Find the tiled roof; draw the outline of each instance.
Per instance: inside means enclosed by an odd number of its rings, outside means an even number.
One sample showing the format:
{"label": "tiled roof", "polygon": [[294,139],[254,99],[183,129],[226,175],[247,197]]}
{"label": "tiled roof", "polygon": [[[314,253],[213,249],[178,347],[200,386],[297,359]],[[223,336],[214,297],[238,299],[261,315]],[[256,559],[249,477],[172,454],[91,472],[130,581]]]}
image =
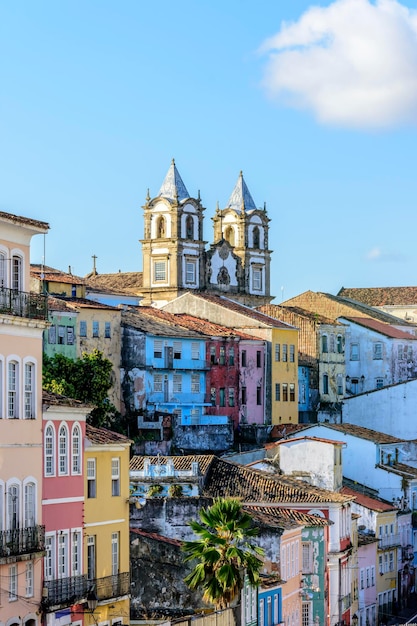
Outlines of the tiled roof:
{"label": "tiled roof", "polygon": [[369,318],[346,316],[342,318],[357,324],[375,331],[388,337],[392,338],[408,340],[417,340],[417,336],[414,335],[408,332],[402,331],[389,324],[383,323],[377,320]]}
{"label": "tiled roof", "polygon": [[332,522],[322,517],[305,513],[289,508],[274,507],[270,506],[250,505],[244,505],[244,509],[255,519],[268,526],[275,526],[286,529],[293,528],[299,526],[321,526],[330,525]]}
{"label": "tiled roof", "polygon": [[253,322],[256,328],[266,328],[270,327],[294,330],[296,329],[291,325],[259,312],[257,310],[236,302],[224,296],[218,296],[213,294],[201,293],[193,294],[195,297],[222,307],[226,309],[247,317],[252,323],[249,327],[254,328]]}
{"label": "tiled roof", "polygon": [[399,475],[404,476],[404,478],[411,479],[417,478],[417,468],[403,463],[396,462],[391,465],[385,464],[379,464],[379,468],[380,467],[389,472]]}
{"label": "tiled roof", "polygon": [[403,440],[390,435],[361,426],[346,423],[340,424],[333,424],[327,423],[322,425],[324,426],[342,433],[352,435],[364,439],[366,439],[378,444],[394,443],[398,443],[405,440]]}
{"label": "tiled roof", "polygon": [[195,338],[202,339],[202,334],[193,330],[188,329],[171,319],[168,313],[165,318],[160,315],[160,311],[151,307],[129,307],[126,311],[122,311],[122,325],[129,326],[152,336],[158,336],[186,338]]}
{"label": "tiled roof", "polygon": [[130,532],[136,535],[151,539],[160,542],[180,547],[183,543],[181,541],[173,539],[151,532],[147,532],[143,530],[136,528],[130,528]]}
{"label": "tiled roof", "polygon": [[74,308],[68,305],[63,299],[48,295],[48,308],[51,313],[58,312],[69,312],[74,314]]}
{"label": "tiled roof", "polygon": [[90,274],[85,277],[85,283],[93,292],[94,290],[130,295],[138,295],[143,283],[142,282],[143,277],[142,272],[116,272],[118,273],[98,274]]}
{"label": "tiled roof", "polygon": [[31,264],[30,269],[30,275],[38,279],[53,282],[51,281],[76,285],[84,285],[85,283],[84,279],[80,277],[76,276],[71,273],[66,272],[47,266],[43,266],[39,264]]}
{"label": "tiled roof", "polygon": [[348,502],[350,498],[339,493],[329,491],[315,487],[304,482],[287,476],[267,474],[263,472],[214,457],[208,469],[204,482],[204,495],[214,497],[240,497],[244,502],[271,503],[279,503],[283,504],[294,503],[304,503],[313,504],[335,502],[343,503]]}
{"label": "tiled roof", "polygon": [[256,338],[237,329],[232,329],[229,327],[224,326],[186,314],[173,314],[177,323],[182,325],[187,328],[200,332],[206,336],[217,337],[224,337],[228,338],[237,337],[248,340],[257,341]]}
{"label": "tiled roof", "polygon": [[95,445],[118,444],[126,445],[131,443],[130,439],[124,435],[108,430],[104,428],[98,428],[88,424],[86,426],[86,437],[91,443]]}
{"label": "tiled roof", "polygon": [[369,544],[376,543],[380,540],[374,535],[361,533],[362,532],[358,532],[358,546],[368,545]]}
{"label": "tiled roof", "polygon": [[315,424],[302,424],[282,423],[284,424],[274,425],[270,432],[269,438],[272,442],[265,445],[265,448],[274,446],[273,440],[285,438],[289,435],[296,432],[303,431],[307,428],[315,427]]}
{"label": "tiled roof", "polygon": [[315,441],[324,443],[328,443],[334,445],[345,445],[345,442],[341,441],[332,440],[330,439],[313,436],[301,436],[299,437],[293,437],[285,439],[272,443],[266,444],[265,447],[269,449],[283,445],[289,442],[311,441],[313,442]]}
{"label": "tiled roof", "polygon": [[63,297],[58,299],[62,299],[71,307],[81,309],[96,309],[114,311],[120,311],[119,307],[115,307],[92,300],[86,298],[68,297]]}
{"label": "tiled roof", "polygon": [[271,304],[259,306],[256,310],[269,316],[284,321],[297,327],[297,317],[304,318],[315,322],[318,324],[322,324],[341,325],[338,321],[317,313],[295,306],[283,306]]}
{"label": "tiled roof", "polygon": [[75,399],[71,398],[58,394],[47,391],[43,389],[42,392],[42,401],[44,405],[53,406],[64,406],[82,408],[84,407],[90,411],[93,405],[87,404]]}
{"label": "tiled roof", "polygon": [[243,211],[246,212],[256,210],[256,206],[250,193],[245,181],[244,180],[242,171],[240,173],[238,179],[227,204],[227,208],[230,208],[234,210],[239,213]]}
{"label": "tiled roof", "polygon": [[355,503],[377,512],[385,512],[397,510],[395,506],[383,500],[371,497],[344,485],[341,490],[342,493],[355,498]]}
{"label": "tiled roof", "polygon": [[175,164],[174,158],[171,163],[171,164],[160,189],[159,195],[170,200],[184,200],[190,197],[187,189],[184,184]]}
{"label": "tiled roof", "polygon": [[144,468],[144,463],[145,459],[148,459],[152,465],[166,465],[168,461],[173,461],[174,469],[178,471],[188,471],[192,469],[192,462],[198,462],[200,471],[204,475],[215,455],[194,455],[162,456],[150,456],[134,455],[130,461],[129,467],[130,471],[142,471]]}
{"label": "tiled roof", "polygon": [[370,306],[377,307],[382,306],[417,305],[417,287],[408,287],[354,288],[346,288],[342,287],[339,291],[337,295],[346,298],[352,299]]}
{"label": "tiled roof", "polygon": [[0,220],[11,222],[20,225],[24,225],[34,227],[38,229],[44,230],[48,230],[50,228],[48,223],[30,218],[20,216],[5,212],[0,211]]}
{"label": "tiled roof", "polygon": [[404,320],[377,309],[373,308],[367,305],[350,299],[321,292],[307,291],[282,303],[280,306],[299,307],[335,320],[340,317],[350,315],[373,318],[389,324],[399,325],[412,328],[413,324],[409,324]]}

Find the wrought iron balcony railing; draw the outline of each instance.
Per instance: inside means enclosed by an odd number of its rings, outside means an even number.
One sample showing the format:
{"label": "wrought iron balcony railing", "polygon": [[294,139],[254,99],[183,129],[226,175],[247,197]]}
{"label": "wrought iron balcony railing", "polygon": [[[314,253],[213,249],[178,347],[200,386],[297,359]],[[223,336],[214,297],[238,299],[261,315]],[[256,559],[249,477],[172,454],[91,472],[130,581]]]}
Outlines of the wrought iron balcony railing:
{"label": "wrought iron balcony railing", "polygon": [[124,572],[114,575],[100,578],[90,581],[90,588],[92,583],[95,584],[95,590],[99,601],[113,598],[129,594],[130,592],[130,572]]}
{"label": "wrought iron balcony railing", "polygon": [[44,526],[37,525],[30,527],[5,530],[0,532],[0,558],[4,557],[17,556],[37,552],[44,551],[45,545],[45,531]]}
{"label": "wrought iron balcony railing", "polygon": [[110,576],[94,579],[88,579],[87,575],[83,575],[44,581],[43,605],[46,609],[50,607],[60,606],[68,606],[86,601],[89,592],[93,588],[99,601],[108,600],[129,594],[130,592],[130,576],[129,572],[125,572]]}
{"label": "wrought iron balcony railing", "polygon": [[22,317],[37,319],[47,319],[48,310],[47,301],[47,296],[43,294],[39,294],[31,292],[24,292],[2,287],[0,289],[0,313]]}

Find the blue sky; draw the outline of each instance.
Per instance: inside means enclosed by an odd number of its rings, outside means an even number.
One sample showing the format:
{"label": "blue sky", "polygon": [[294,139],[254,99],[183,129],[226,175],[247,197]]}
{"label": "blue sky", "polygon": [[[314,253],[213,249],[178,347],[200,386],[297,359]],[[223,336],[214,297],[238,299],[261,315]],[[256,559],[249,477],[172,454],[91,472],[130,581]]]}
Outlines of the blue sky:
{"label": "blue sky", "polygon": [[[47,221],[51,227],[46,239],[46,264],[83,276],[91,270],[94,253],[99,273],[141,270],[142,207],[148,190],[156,196],[173,157],[191,196],[200,192],[205,208],[205,240],[212,242],[212,221],[216,203],[225,206],[241,169],[257,206],[266,202],[270,220],[270,245],[273,250],[271,290],[278,302],[308,289],[336,293],[340,287],[417,285],[417,177],[417,23],[416,2],[349,0],[310,2],[299,0],[266,0],[258,5],[252,0],[189,0],[144,2],[137,0],[4,1],[0,5],[0,210]],[[43,242],[41,236],[33,239],[32,262],[42,262]]]}

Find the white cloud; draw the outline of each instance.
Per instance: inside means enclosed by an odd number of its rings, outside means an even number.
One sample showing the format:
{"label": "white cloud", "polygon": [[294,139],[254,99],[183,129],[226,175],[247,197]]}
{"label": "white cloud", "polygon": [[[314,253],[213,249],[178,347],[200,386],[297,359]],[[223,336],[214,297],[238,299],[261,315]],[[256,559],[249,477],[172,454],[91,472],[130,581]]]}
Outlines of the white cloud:
{"label": "white cloud", "polygon": [[379,262],[404,262],[405,258],[402,253],[392,252],[386,251],[388,252],[384,252],[378,247],[374,247],[366,253],[365,258],[369,261],[374,262],[372,261]]}
{"label": "white cloud", "polygon": [[326,8],[313,7],[307,10],[297,22],[282,24],[279,32],[262,44],[261,51],[268,55],[263,84],[270,96],[295,107],[310,110],[321,123],[360,128],[382,128],[407,123],[417,123],[417,11],[408,9],[395,0],[379,0],[374,4],[367,0],[337,0]]}

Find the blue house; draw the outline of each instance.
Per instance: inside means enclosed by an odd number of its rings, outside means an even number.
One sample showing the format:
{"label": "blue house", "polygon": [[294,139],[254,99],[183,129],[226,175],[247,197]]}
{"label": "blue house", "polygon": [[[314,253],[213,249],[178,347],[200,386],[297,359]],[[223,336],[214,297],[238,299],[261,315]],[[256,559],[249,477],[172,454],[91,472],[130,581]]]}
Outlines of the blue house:
{"label": "blue house", "polygon": [[269,580],[266,578],[262,580],[258,590],[258,626],[276,626],[282,623],[282,595],[281,582],[280,582],[273,578]]}

